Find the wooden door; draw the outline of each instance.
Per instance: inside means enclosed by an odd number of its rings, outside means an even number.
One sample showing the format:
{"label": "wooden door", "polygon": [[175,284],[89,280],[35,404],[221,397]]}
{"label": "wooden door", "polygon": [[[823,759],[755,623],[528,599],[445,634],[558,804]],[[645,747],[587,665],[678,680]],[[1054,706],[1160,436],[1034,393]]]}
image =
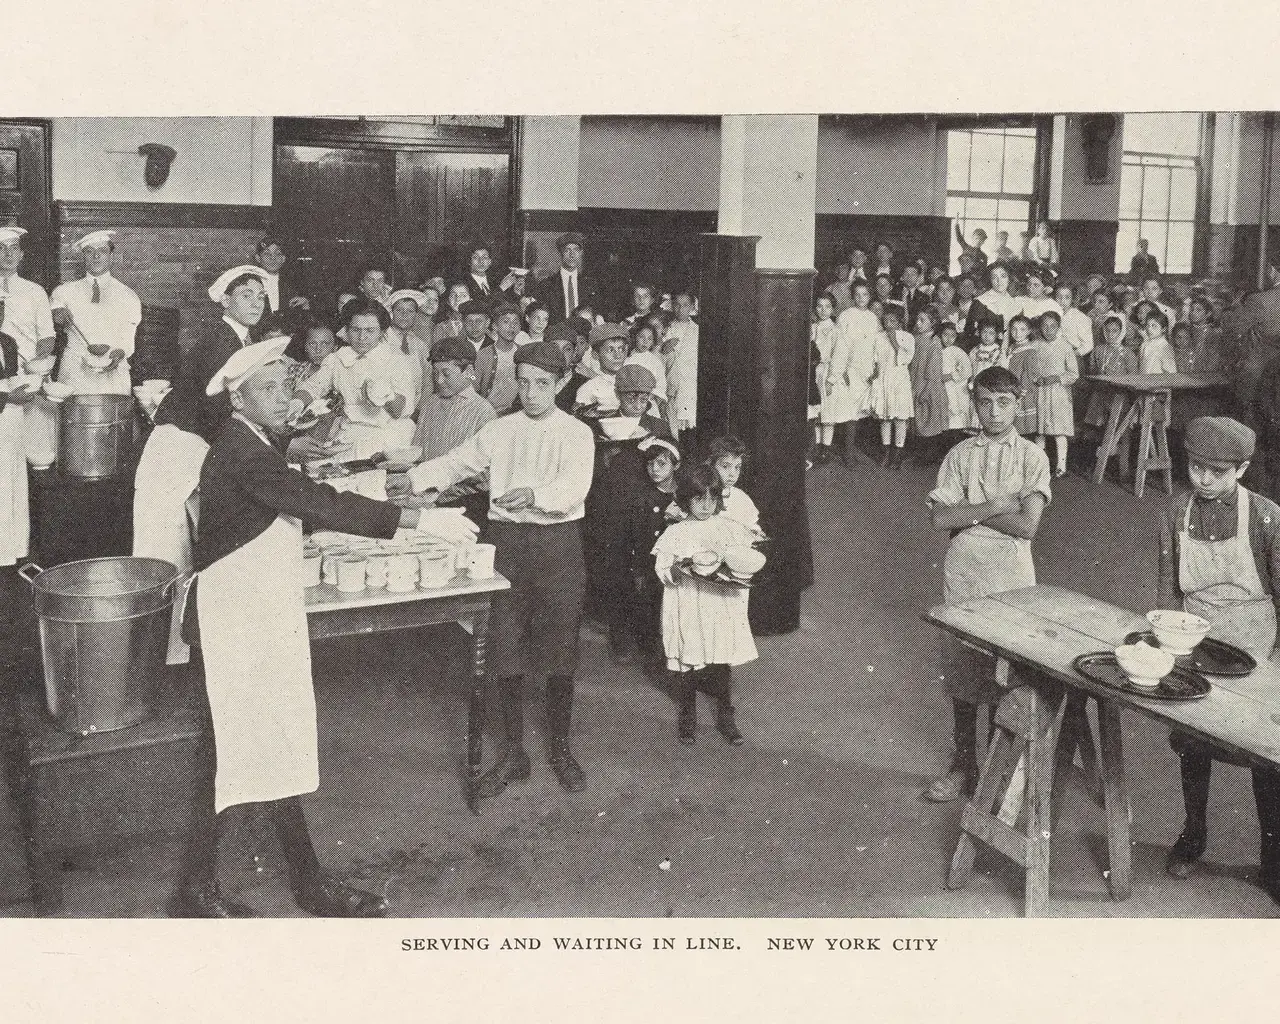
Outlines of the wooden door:
{"label": "wooden door", "polygon": [[428,273],[442,273],[448,281],[466,272],[465,250],[472,242],[482,241],[491,246],[492,273],[499,281],[505,274],[507,266],[520,258],[509,253],[510,196],[510,156],[506,153],[403,151],[396,153],[395,214],[395,250],[403,265],[404,280],[418,283]]}
{"label": "wooden door", "polygon": [[392,251],[395,195],[396,154],[387,150],[279,145],[275,149],[275,173],[273,189],[273,229],[289,248],[293,277],[299,292],[312,298],[314,311],[323,316],[335,314],[337,295],[353,289],[360,264],[369,259],[389,260]]}
{"label": "wooden door", "polygon": [[0,224],[25,228],[29,233],[23,240],[24,260],[19,273],[48,289],[58,283],[55,239],[52,228],[48,149],[48,127],[42,124],[0,120]]}

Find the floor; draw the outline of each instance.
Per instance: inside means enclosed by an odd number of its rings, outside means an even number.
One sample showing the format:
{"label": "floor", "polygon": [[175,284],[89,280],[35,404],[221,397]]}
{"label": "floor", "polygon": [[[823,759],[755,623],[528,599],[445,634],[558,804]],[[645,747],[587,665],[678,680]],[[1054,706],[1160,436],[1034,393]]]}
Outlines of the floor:
{"label": "floor", "polygon": [[[458,786],[465,704],[466,637],[454,628],[321,645],[314,659],[321,719],[323,785],[307,804],[320,857],[334,872],[387,896],[395,916],[1006,917],[1021,914],[1020,877],[993,855],[980,855],[975,880],[960,893],[944,887],[961,805],[926,804],[919,793],[949,762],[950,710],[938,682],[937,633],[919,615],[940,596],[940,566],[947,538],[930,530],[923,506],[934,470],[914,465],[895,473],[867,464],[820,467],[808,473],[817,580],[805,597],[800,631],[760,641],[761,659],[734,672],[745,746],[728,748],[704,714],[696,746],[676,743],[673,703],[639,668],[613,666],[600,632],[585,628],[574,720],[575,749],[590,781],[575,797],[560,791],[540,755],[541,714],[536,692],[529,699],[534,776],[470,815]],[[1055,827],[1051,916],[1273,917],[1278,909],[1251,881],[1257,858],[1257,827],[1246,773],[1219,766],[1210,811],[1211,842],[1203,872],[1182,883],[1163,874],[1163,855],[1182,823],[1175,764],[1163,727],[1126,715],[1124,727],[1135,845],[1133,897],[1117,904],[1106,896],[1101,812],[1081,793],[1066,791]],[[82,765],[75,777],[45,777],[47,829],[83,836],[64,840],[65,917],[158,917],[176,872],[184,751],[152,751],[134,765]],[[1140,500],[1111,481],[1099,487],[1075,475],[1058,482],[1035,547],[1039,578],[1141,611],[1155,603],[1154,494]],[[252,818],[223,845],[223,886],[266,915],[296,916],[273,843]]]}

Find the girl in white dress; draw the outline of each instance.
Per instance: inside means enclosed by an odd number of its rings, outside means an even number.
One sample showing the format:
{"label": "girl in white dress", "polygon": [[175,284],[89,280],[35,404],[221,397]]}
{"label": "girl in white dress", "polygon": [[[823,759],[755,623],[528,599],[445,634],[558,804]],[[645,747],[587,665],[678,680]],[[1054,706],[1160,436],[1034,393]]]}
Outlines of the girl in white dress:
{"label": "girl in white dress", "polygon": [[883,468],[900,469],[906,440],[908,421],[915,417],[914,395],[909,367],[915,350],[913,335],[901,329],[902,316],[895,306],[886,306],[883,316],[884,329],[875,340],[874,376],[870,384],[870,414],[880,421],[881,444],[883,451],[881,464]]}
{"label": "girl in white dress", "polygon": [[753,501],[737,484],[740,477],[747,452],[746,444],[732,434],[714,438],[708,447],[705,461],[713,468],[722,486],[721,492],[723,515],[738,522],[750,530],[758,539],[764,536],[759,526],[759,512]]}
{"label": "girl in white dress", "polygon": [[972,394],[972,381],[984,370],[993,366],[1008,367],[1007,355],[996,324],[992,321],[986,321],[980,329],[978,343],[969,354],[971,373],[969,385],[970,400],[968,428],[972,431],[980,430],[981,426]]}
{"label": "girl in white dress", "polygon": [[969,426],[970,408],[969,382],[973,374],[970,358],[956,343],[957,335],[955,324],[949,321],[943,321],[939,329],[939,336],[943,348],[942,359],[943,381],[948,401],[948,431],[965,430]]}
{"label": "girl in white dress", "polygon": [[824,294],[815,300],[815,322],[811,328],[811,338],[818,351],[820,360],[815,371],[821,398],[816,435],[816,462],[821,465],[830,461],[832,444],[836,425],[851,418],[847,413],[849,384],[844,380],[843,366],[835,365],[834,358],[838,353],[843,357],[847,350],[839,344],[838,329],[833,319],[834,301],[830,295]]}
{"label": "girl in white dress", "polygon": [[1025,280],[1026,294],[1021,301],[1021,312],[1034,326],[1038,321],[1039,317],[1047,312],[1053,312],[1061,318],[1062,310],[1052,297],[1048,290],[1052,285],[1052,278],[1047,271],[1033,266],[1027,271]]}
{"label": "girl in white dress", "polygon": [[970,339],[977,339],[981,323],[991,320],[996,323],[1003,340],[1007,342],[1009,324],[1013,317],[1022,311],[1023,299],[1009,294],[1010,276],[1006,266],[998,262],[991,266],[988,272],[991,287],[973,300],[967,312],[965,332]]}
{"label": "girl in white dress", "polygon": [[748,591],[690,576],[674,564],[707,551],[722,557],[731,549],[751,546],[753,534],[742,524],[723,515],[722,484],[713,467],[703,464],[682,472],[677,480],[676,501],[687,518],[668,527],[654,546],[655,570],[664,587],[662,606],[662,635],[668,670],[672,674],[680,704],[678,735],[682,743],[693,744],[696,730],[696,693],[700,683],[717,701],[717,729],[733,746],[744,742],[737,728],[732,696],[731,666],[743,664],[758,657],[748,619]]}
{"label": "girl in white dress", "polygon": [[1043,449],[1049,436],[1054,439],[1056,456],[1055,478],[1066,476],[1068,439],[1074,436],[1074,422],[1072,388],[1078,377],[1078,364],[1074,349],[1060,333],[1061,318],[1056,311],[1046,311],[1038,322],[1039,337],[1029,358],[1032,382],[1037,391],[1036,402],[1037,415],[1036,444]]}

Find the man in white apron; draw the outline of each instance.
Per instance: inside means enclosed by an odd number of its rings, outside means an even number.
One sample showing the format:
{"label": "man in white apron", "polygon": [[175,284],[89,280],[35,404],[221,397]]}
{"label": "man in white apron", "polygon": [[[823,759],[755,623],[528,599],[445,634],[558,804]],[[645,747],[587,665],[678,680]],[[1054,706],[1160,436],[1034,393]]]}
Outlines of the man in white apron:
{"label": "man in white apron", "polygon": [[318,484],[290,466],[270,435],[284,430],[292,394],[282,356],[287,337],[250,346],[234,354],[208,384],[208,395],[230,394],[232,417],[210,449],[200,475],[201,519],[195,551],[196,580],[187,602],[186,639],[200,647],[213,740],[203,739],[196,756],[196,797],[183,879],[169,909],[172,916],[247,917],[252,911],[223,897],[217,881],[216,849],[219,817],[226,808],[247,803],[265,803],[289,866],[291,885],[300,908],[316,916],[371,917],[385,914],[385,901],[345,885],[320,870],[299,798],[319,785],[316,719],[302,573],[302,519],[315,527],[390,539],[400,527],[417,528],[451,542],[473,541],[477,529],[457,511],[404,509]]}
{"label": "man in white apron", "polygon": [[23,445],[24,409],[31,400],[32,392],[25,388],[13,390],[11,380],[22,372],[16,340],[0,333],[0,906],[28,899],[36,877],[30,791],[31,777],[17,699],[34,667],[29,658],[36,643],[30,586],[17,574],[17,563],[28,555],[29,526],[27,465]]}
{"label": "man in white apron", "polygon": [[[140,299],[134,291],[111,275],[111,257],[115,249],[112,231],[94,231],[81,238],[75,245],[84,260],[86,274],[80,280],[63,283],[53,290],[50,303],[54,322],[66,332],[67,338],[58,377],[59,382],[72,386],[77,394],[129,394],[131,389],[129,359],[134,351],[135,337],[142,313]],[[106,366],[96,366],[94,360],[107,359]]]}
{"label": "man in white apron", "polygon": [[[222,320],[185,355],[173,388],[155,412],[155,426],[146,443],[136,471],[133,513],[133,555],[158,558],[175,565],[185,582],[193,571],[193,540],[198,522],[198,486],[201,469],[210,443],[218,436],[230,412],[225,391],[213,399],[204,394],[209,381],[231,356],[253,341],[251,333],[262,317],[265,306],[264,271],[256,266],[242,265],[223,272],[208,289],[209,298],[223,308]],[[190,655],[180,629],[183,601],[175,601],[166,662],[171,665],[188,663]]]}
{"label": "man in white apron", "polygon": [[[1161,524],[1160,606],[1197,614],[1214,624],[1210,635],[1246,650],[1260,662],[1273,657],[1277,634],[1276,600],[1280,574],[1280,506],[1238,484],[1254,453],[1256,440],[1253,430],[1227,417],[1202,417],[1189,422],[1185,437],[1191,492],[1173,501]],[[1176,731],[1170,741],[1179,756],[1186,822],[1165,863],[1169,874],[1185,879],[1193,873],[1207,846],[1206,813],[1214,759],[1236,764],[1228,753]],[[1261,885],[1280,903],[1280,770],[1252,768],[1252,780],[1261,834]]]}
{"label": "man in white apron", "polygon": [[[946,455],[929,498],[934,528],[951,532],[952,538],[944,560],[944,602],[950,605],[1036,584],[1030,545],[1045,507],[1051,499],[1049,462],[1044,452],[1018,434],[1014,425],[1021,394],[1020,382],[1008,369],[994,366],[981,372],[974,381],[975,406],[983,432],[958,444]],[[978,705],[994,703],[999,697],[992,656],[951,638],[943,638],[943,675],[953,703],[955,755],[947,775],[933,784],[923,795],[932,802],[947,802],[972,793],[978,778],[976,725]]]}
{"label": "man in white apron", "polygon": [[[0,227],[0,329],[15,341],[23,368],[20,372],[35,373],[48,372],[40,365],[55,353],[55,332],[47,294],[39,285],[17,275],[24,256],[22,240],[27,230],[17,227]],[[41,394],[24,405],[24,449],[27,462],[42,469],[53,464],[57,455],[57,407]]]}

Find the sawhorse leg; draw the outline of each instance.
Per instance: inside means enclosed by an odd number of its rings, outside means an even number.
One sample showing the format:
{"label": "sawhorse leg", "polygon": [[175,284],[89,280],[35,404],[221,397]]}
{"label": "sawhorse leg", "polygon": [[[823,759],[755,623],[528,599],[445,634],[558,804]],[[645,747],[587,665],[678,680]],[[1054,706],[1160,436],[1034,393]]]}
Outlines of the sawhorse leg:
{"label": "sawhorse leg", "polygon": [[1111,398],[1108,419],[1102,442],[1096,451],[1093,481],[1097,485],[1104,482],[1107,463],[1112,455],[1116,453],[1118,439],[1123,436],[1120,429],[1125,410],[1125,397],[1123,392],[1114,389]]}
{"label": "sawhorse leg", "polygon": [[[1025,868],[1024,915],[1037,917],[1049,899],[1050,802],[1052,793],[1055,710],[1035,685],[1022,685],[1005,694],[995,709],[995,737],[989,748],[985,766],[974,797],[963,812],[960,839],[953,857],[948,884],[953,890],[962,887],[972,874],[976,838]],[[1000,816],[1009,812],[1003,805],[1011,782],[1024,757],[1026,777],[1022,830]],[[997,673],[1008,673],[1007,660],[997,659]]]}
{"label": "sawhorse leg", "polygon": [[467,750],[466,761],[465,800],[473,814],[479,814],[477,788],[481,772],[484,717],[484,688],[486,676],[487,636],[490,614],[487,608],[482,611],[476,612],[472,618],[473,652],[466,743]]}

